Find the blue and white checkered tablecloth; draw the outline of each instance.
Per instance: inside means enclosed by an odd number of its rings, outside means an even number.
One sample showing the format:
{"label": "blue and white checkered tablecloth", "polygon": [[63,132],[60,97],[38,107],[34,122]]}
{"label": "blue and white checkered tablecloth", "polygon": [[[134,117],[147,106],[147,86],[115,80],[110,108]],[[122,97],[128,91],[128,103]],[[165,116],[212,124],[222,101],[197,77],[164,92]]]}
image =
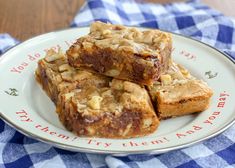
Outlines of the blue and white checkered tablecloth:
{"label": "blue and white checkered tablecloth", "polygon": [[[158,168],[175,167],[184,168],[188,167],[193,168],[207,167],[220,168],[224,168],[235,167],[235,124],[226,131],[218,136],[193,146],[183,149],[169,152],[164,154],[151,156],[143,155],[134,155],[123,157],[115,157],[108,155],[103,155],[89,154],[65,151],[27,137],[21,134],[0,120],[0,167],[63,167],[96,168],[104,168],[108,167],[115,168],[137,168],[141,167],[146,168]],[[72,26],[87,26],[95,20],[107,21],[113,23],[117,23],[125,25],[151,27],[178,33],[190,36],[213,46],[225,52],[235,59],[235,21],[208,7],[195,0],[184,3],[172,3],[163,5],[151,3],[141,3],[141,1],[136,2],[131,0],[87,0],[85,4],[77,14],[71,25]],[[18,42],[12,38],[7,34],[0,34],[0,54],[4,52],[7,48],[14,46]]]}

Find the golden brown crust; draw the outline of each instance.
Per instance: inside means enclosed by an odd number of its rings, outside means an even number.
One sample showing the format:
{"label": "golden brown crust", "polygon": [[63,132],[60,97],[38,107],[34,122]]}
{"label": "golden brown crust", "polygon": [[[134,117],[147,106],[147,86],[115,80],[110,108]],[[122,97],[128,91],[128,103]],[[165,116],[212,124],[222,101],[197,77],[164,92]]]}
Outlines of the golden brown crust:
{"label": "golden brown crust", "polygon": [[52,50],[50,50],[47,54],[45,58],[38,61],[38,66],[35,73],[37,81],[41,84],[43,88],[55,104],[57,103],[59,93],[66,93],[74,89],[78,88],[82,85],[86,85],[99,86],[107,85],[111,79],[107,77],[98,74],[94,74],[90,72],[83,70],[74,68],[69,66],[66,57],[60,50],[59,54]]}
{"label": "golden brown crust", "polygon": [[120,79],[132,81],[141,84],[149,85],[159,78],[159,75],[167,69],[172,47],[172,40],[170,34],[156,30],[139,31],[134,28],[128,28],[123,26],[107,24],[99,22],[92,23],[90,34],[83,37],[79,38],[75,44],[73,44],[67,52],[69,63],[74,67],[85,67],[102,74]]}
{"label": "golden brown crust", "polygon": [[207,109],[210,103],[210,99],[212,95],[212,91],[211,90],[203,81],[197,80],[190,80],[183,84],[177,84],[173,86],[163,86],[156,94],[157,108],[160,115],[160,118],[165,118],[184,115],[203,111]]}
{"label": "golden brown crust", "polygon": [[58,112],[61,116],[65,125],[79,135],[84,136],[89,136],[113,138],[126,138],[143,136],[151,133],[155,131],[159,124],[159,120],[157,118],[149,98],[147,91],[143,88],[136,84],[131,82],[113,79],[109,86],[101,87],[100,88],[89,86],[90,87],[84,86],[79,91],[73,90],[66,94],[62,94],[59,108],[57,108]]}
{"label": "golden brown crust", "polygon": [[65,57],[59,57],[55,56],[55,59],[49,57],[53,57],[57,54],[53,52],[38,62],[38,67],[36,71],[36,76],[39,82],[47,93],[50,98],[54,101],[57,107],[57,112],[62,123],[70,130],[81,136],[101,137],[112,138],[127,138],[147,135],[155,131],[159,125],[159,121],[152,106],[150,99],[146,90],[137,84],[131,82],[114,79],[96,74],[80,69],[74,69],[67,64]]}
{"label": "golden brown crust", "polygon": [[208,108],[210,103],[210,99],[213,93],[206,83],[191,76],[187,70],[181,66],[174,63],[172,63],[167,73],[161,76],[160,81],[156,83],[151,87],[148,88],[154,103],[157,110],[158,116],[162,119],[170,118],[172,117],[185,115],[203,111]]}

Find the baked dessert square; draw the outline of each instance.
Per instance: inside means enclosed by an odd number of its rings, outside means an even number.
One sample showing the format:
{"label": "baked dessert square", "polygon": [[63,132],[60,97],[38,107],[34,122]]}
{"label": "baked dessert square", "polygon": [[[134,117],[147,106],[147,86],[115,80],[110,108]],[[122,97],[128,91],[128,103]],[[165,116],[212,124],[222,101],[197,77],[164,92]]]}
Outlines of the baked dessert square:
{"label": "baked dessert square", "polygon": [[69,62],[71,66],[80,68],[81,67],[90,69],[101,74],[119,79],[131,81],[143,85],[150,85],[159,78],[160,74],[164,72],[168,67],[168,63],[171,56],[172,44],[172,38],[170,33],[163,32],[159,30],[149,30],[141,31],[135,28],[130,28],[119,25],[113,25],[108,23],[94,22],[91,25],[89,34],[79,38],[69,49],[67,52]]}
{"label": "baked dessert square", "polygon": [[36,71],[36,77],[39,82],[47,93],[49,97],[53,100],[56,105],[56,110],[61,121],[67,129],[72,131],[80,136],[111,138],[126,138],[137,137],[147,135],[153,132],[157,129],[159,122],[146,89],[137,84],[127,81],[120,80],[93,73],[86,70],[78,69],[69,66],[66,57],[62,52],[56,53],[52,50],[50,50],[46,57],[39,61],[37,70]]}
{"label": "baked dessert square", "polygon": [[61,95],[61,101],[57,107],[57,110],[62,119],[62,121],[67,128],[72,131],[81,136],[115,138],[128,138],[144,136],[154,132],[157,128],[159,124],[159,121],[152,106],[150,98],[146,90],[137,84],[127,81],[113,79],[109,86],[98,88],[94,86],[82,87]]}
{"label": "baked dessert square", "polygon": [[112,79],[102,75],[90,73],[90,72],[74,68],[70,66],[69,66],[66,55],[60,50],[57,53],[53,50],[49,50],[44,58],[38,61],[38,66],[35,72],[35,76],[37,80],[41,85],[47,94],[54,103],[57,104],[58,98],[59,93],[66,93],[73,89],[74,89],[84,84],[98,86],[107,85],[107,83]]}
{"label": "baked dessert square", "polygon": [[156,110],[159,118],[163,119],[190,114],[197,112],[205,111],[209,106],[210,102],[210,98],[212,97],[213,92],[205,82],[197,79],[190,74],[187,69],[178,64],[171,62],[168,71],[164,74],[162,74],[159,81],[154,83],[154,85],[148,87],[151,96]]}

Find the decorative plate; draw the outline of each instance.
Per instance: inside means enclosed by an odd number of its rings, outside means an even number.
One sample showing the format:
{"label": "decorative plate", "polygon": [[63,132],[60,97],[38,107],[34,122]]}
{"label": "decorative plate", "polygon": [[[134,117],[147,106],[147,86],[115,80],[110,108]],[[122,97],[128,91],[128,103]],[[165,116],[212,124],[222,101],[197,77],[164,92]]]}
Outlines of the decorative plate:
{"label": "decorative plate", "polygon": [[1,57],[0,66],[1,81],[0,84],[0,98],[1,102],[0,111],[1,118],[20,132],[28,136],[60,148],[73,151],[101,153],[121,155],[142,153],[155,154],[186,147],[214,136],[225,130],[235,122],[235,107],[234,103],[235,97],[234,89],[235,85],[235,69],[234,62],[229,57],[215,49],[207,45],[192,39],[179,35],[173,34],[173,42],[174,46],[173,55],[173,59],[187,68],[195,76],[207,82],[214,92],[209,109],[199,114],[185,116],[162,121],[157,131],[151,135],[139,138],[125,139],[115,139],[93,138],[79,137],[68,131],[61,124],[56,114],[54,105],[35,80],[34,76],[34,72],[37,66],[37,61],[45,56],[46,51],[51,48],[57,49],[60,47],[65,51],[78,37],[88,33],[89,28],[74,28],[45,34],[26,41],[9,50]]}

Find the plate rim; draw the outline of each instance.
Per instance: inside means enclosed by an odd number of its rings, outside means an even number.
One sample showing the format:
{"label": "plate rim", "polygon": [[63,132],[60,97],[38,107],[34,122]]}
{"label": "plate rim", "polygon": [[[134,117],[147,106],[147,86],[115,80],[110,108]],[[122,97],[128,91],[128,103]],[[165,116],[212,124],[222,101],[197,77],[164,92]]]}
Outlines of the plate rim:
{"label": "plate rim", "polygon": [[[156,149],[136,150],[125,151],[119,150],[108,150],[87,148],[83,147],[79,147],[74,145],[66,144],[60,142],[56,142],[52,140],[40,136],[20,127],[13,122],[7,119],[7,117],[2,113],[4,112],[0,111],[0,118],[9,125],[15,129],[19,132],[26,136],[48,144],[53,146],[54,147],[60,148],[66,150],[77,152],[91,153],[102,154],[110,154],[119,156],[123,156],[133,154],[159,154],[174,150],[185,148],[196,144],[209,139],[218,135],[222,133],[234,124],[235,124],[235,117],[228,123],[217,131],[212,132],[210,135],[206,136],[203,138],[179,145],[173,145],[169,147],[165,147],[160,149]],[[48,35],[60,32],[75,29],[88,28],[90,27],[85,26],[81,27],[76,27],[61,29],[42,34],[32,37],[13,46],[8,49],[1,55],[0,56],[0,65],[8,53],[16,47],[25,43],[29,42],[29,41],[42,36],[48,36]],[[173,32],[162,30],[162,31],[170,33],[193,41],[198,42],[202,44],[219,53],[230,61],[235,65],[235,60],[232,59],[229,55],[210,45],[197,39],[188,36]],[[136,26],[129,26],[127,27],[132,27],[148,29],[153,29],[155,28],[151,28]]]}

